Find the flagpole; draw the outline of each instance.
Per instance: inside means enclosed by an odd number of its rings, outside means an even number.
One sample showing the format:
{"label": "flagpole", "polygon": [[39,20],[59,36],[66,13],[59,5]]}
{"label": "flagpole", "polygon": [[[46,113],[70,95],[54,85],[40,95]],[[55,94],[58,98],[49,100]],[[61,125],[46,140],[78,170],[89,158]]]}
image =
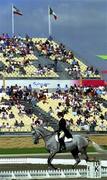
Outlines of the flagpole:
{"label": "flagpole", "polygon": [[14,35],[14,18],[13,7],[13,3],[12,5],[12,38]]}
{"label": "flagpole", "polygon": [[48,5],[48,28],[49,32],[49,36],[50,38],[52,34],[51,23],[50,10],[50,9]]}

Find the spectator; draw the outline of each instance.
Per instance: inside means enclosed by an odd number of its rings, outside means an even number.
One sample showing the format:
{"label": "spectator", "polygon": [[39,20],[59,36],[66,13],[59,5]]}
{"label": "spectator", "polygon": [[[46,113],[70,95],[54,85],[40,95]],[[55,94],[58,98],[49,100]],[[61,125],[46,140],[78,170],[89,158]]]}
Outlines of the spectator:
{"label": "spectator", "polygon": [[11,110],[11,114],[10,112],[9,117],[10,119],[15,118],[15,116]]}
{"label": "spectator", "polygon": [[31,84],[29,84],[28,89],[29,92],[32,93],[32,88]]}
{"label": "spectator", "polygon": [[7,114],[8,113],[4,112],[3,111],[2,116],[1,118],[7,120]]}
{"label": "spectator", "polygon": [[19,124],[17,120],[16,120],[14,124],[15,129],[16,128],[19,127]]}
{"label": "spectator", "polygon": [[20,124],[19,122],[19,126],[20,128],[24,127],[24,122],[21,120]]}
{"label": "spectator", "polygon": [[9,123],[6,123],[6,129],[10,131],[11,127]]}
{"label": "spectator", "polygon": [[61,89],[60,84],[57,84],[56,93],[60,94],[61,93]]}
{"label": "spectator", "polygon": [[32,106],[35,107],[37,103],[37,101],[35,97],[33,96],[31,99]]}
{"label": "spectator", "polygon": [[50,105],[48,113],[49,115],[49,117],[50,115],[51,117],[54,112],[51,106]]}
{"label": "spectator", "polygon": [[68,89],[69,89],[67,84],[66,83],[64,90],[65,93],[68,93]]}

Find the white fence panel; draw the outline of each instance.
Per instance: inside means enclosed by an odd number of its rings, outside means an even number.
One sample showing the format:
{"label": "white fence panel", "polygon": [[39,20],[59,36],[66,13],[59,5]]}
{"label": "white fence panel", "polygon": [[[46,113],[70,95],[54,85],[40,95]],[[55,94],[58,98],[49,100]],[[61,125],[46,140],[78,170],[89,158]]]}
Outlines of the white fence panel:
{"label": "white fence panel", "polygon": [[[10,180],[14,179],[18,180],[37,179],[42,179],[61,178],[80,178],[93,178],[97,179],[98,178],[107,177],[107,167],[105,167],[101,166],[101,162],[99,161],[95,161],[97,162],[88,162],[87,164],[87,168],[76,169],[72,169],[56,170],[41,170],[25,171],[0,171],[0,180]],[[27,159],[26,157],[24,163],[25,163]],[[13,161],[17,159],[18,158],[14,159],[13,160]]]}

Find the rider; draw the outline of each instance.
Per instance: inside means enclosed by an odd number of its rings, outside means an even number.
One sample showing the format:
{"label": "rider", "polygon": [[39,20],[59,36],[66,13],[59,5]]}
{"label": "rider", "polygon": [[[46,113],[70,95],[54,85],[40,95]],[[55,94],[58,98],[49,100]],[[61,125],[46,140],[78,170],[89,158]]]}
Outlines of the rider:
{"label": "rider", "polygon": [[64,113],[62,112],[58,112],[57,116],[60,118],[59,123],[58,135],[60,146],[60,152],[62,150],[66,150],[66,148],[64,140],[65,136],[68,138],[72,138],[72,135],[69,131],[66,126],[67,126],[66,121],[64,118]]}

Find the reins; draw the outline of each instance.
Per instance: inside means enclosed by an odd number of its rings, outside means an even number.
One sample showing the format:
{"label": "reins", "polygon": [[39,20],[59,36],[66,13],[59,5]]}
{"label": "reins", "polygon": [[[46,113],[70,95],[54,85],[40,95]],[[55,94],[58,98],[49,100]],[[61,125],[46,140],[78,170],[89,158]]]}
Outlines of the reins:
{"label": "reins", "polygon": [[[45,137],[49,137],[55,134],[57,131],[53,131],[55,132],[50,132],[50,134],[45,135]],[[42,139],[40,137],[37,139]],[[43,136],[42,135],[42,137],[43,137]]]}

